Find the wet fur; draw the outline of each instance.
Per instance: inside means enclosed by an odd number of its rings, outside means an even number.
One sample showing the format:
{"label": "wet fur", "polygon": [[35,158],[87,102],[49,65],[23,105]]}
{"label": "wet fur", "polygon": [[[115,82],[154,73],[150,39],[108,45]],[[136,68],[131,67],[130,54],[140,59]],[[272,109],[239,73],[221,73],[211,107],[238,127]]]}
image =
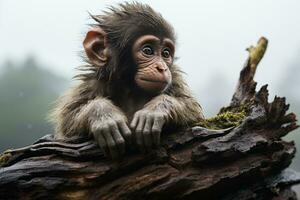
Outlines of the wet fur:
{"label": "wet fur", "polygon": [[[88,64],[82,67],[82,73],[76,76],[81,82],[60,98],[52,112],[50,117],[55,126],[57,137],[61,138],[79,135],[89,135],[92,121],[112,113],[117,113],[117,116],[125,118],[129,123],[135,112],[146,106],[150,109],[163,111],[167,113],[170,119],[167,123],[167,126],[189,126],[203,119],[202,109],[192,95],[182,76],[182,73],[178,67],[174,65],[170,68],[172,76],[172,82],[169,88],[161,94],[154,96],[145,94],[135,86],[132,77],[135,72],[132,65],[133,61],[130,55],[132,42],[146,31],[158,35],[166,36],[175,41],[173,29],[161,16],[146,5],[137,3],[125,3],[117,7],[113,7],[102,15],[92,16],[97,23],[92,26],[99,26],[104,29],[107,33],[112,52],[112,59],[106,66],[101,68],[94,66],[87,60]],[[149,24],[145,27],[141,24]],[[161,33],[156,30],[163,30]]]}

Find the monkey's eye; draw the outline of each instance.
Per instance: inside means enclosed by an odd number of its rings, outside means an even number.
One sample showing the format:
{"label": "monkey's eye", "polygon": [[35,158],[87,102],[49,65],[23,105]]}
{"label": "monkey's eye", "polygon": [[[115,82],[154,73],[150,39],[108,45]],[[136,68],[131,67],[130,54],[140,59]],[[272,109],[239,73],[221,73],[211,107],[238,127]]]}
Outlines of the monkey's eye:
{"label": "monkey's eye", "polygon": [[152,47],[148,45],[146,46],[144,46],[142,50],[143,53],[147,55],[153,55],[154,53],[154,51]]}
{"label": "monkey's eye", "polygon": [[169,58],[171,54],[169,49],[167,48],[162,51],[162,56],[166,58]]}

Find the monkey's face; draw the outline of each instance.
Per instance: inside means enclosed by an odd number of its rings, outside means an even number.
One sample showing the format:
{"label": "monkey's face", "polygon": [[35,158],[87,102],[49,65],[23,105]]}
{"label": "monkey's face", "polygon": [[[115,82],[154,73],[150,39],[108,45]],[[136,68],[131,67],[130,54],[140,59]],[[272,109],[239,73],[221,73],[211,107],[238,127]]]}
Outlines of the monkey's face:
{"label": "monkey's face", "polygon": [[[135,67],[135,73],[132,78],[132,79],[138,88],[150,94],[158,94],[165,91],[170,85],[172,81],[172,76],[170,70],[173,64],[175,48],[173,40],[166,37],[159,37],[149,34],[137,38],[130,46],[132,47],[131,52],[127,52],[132,55],[133,60],[127,64],[129,68]],[[89,62],[93,64],[93,66],[98,68],[104,71],[108,71],[115,66],[115,63],[127,63],[121,58],[111,56],[117,54],[118,49],[111,49],[111,46],[108,41],[106,32],[100,27],[93,27],[87,34],[83,43]],[[114,73],[119,73],[121,72],[111,70]],[[112,52],[116,52],[115,54],[111,54]],[[113,69],[119,68],[117,67]]]}
{"label": "monkey's face", "polygon": [[165,38],[161,39],[153,35],[144,35],[137,39],[133,45],[133,56],[136,63],[137,69],[136,75],[134,77],[135,82],[138,87],[143,90],[150,93],[158,93],[162,92],[168,88],[172,81],[171,73],[169,68],[173,65],[174,53],[175,49],[174,44],[170,39]]}

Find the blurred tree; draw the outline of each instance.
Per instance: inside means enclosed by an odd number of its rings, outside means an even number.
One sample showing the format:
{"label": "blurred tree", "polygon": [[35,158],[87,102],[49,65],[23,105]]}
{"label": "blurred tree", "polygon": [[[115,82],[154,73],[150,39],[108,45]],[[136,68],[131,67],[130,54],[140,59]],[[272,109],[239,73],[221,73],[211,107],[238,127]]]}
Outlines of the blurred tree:
{"label": "blurred tree", "polygon": [[53,132],[52,128],[46,121],[46,115],[52,104],[62,91],[67,87],[68,83],[65,79],[56,75],[45,69],[40,67],[40,65],[33,56],[29,56],[24,62],[19,64],[15,63],[10,60],[5,62],[2,67],[3,71],[0,75],[0,150],[2,151],[8,148],[13,148],[23,146],[33,142],[34,140],[43,135]]}

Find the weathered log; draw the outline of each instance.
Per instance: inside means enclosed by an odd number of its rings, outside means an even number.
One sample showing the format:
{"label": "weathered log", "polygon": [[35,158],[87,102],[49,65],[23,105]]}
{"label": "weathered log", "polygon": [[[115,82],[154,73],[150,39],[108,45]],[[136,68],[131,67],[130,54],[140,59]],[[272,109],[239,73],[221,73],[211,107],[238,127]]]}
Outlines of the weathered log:
{"label": "weathered log", "polygon": [[[139,152],[133,148],[128,150],[128,154],[121,161],[112,161],[105,157],[93,140],[89,138],[73,138],[63,141],[54,139],[53,135],[47,135],[31,145],[20,149],[8,150],[1,155],[0,160],[2,166],[0,170],[0,199],[197,199],[243,199],[297,199],[296,194],[289,188],[293,185],[300,182],[300,174],[287,168],[295,154],[295,146],[293,142],[285,142],[281,138],[298,127],[296,123],[296,116],[292,113],[287,114],[288,106],[285,102],[285,98],[276,97],[272,103],[268,103],[268,93],[267,86],[263,86],[259,91],[255,92],[256,84],[253,79],[255,70],[267,47],[267,40],[262,37],[256,47],[251,47],[249,57],[241,73],[238,85],[229,107],[221,109],[220,113],[216,118],[202,122],[203,126],[197,126],[184,130],[163,134],[161,147],[145,154]],[[242,114],[246,115],[236,123],[221,123],[225,115]],[[222,129],[215,130],[210,127],[221,127]]]}

